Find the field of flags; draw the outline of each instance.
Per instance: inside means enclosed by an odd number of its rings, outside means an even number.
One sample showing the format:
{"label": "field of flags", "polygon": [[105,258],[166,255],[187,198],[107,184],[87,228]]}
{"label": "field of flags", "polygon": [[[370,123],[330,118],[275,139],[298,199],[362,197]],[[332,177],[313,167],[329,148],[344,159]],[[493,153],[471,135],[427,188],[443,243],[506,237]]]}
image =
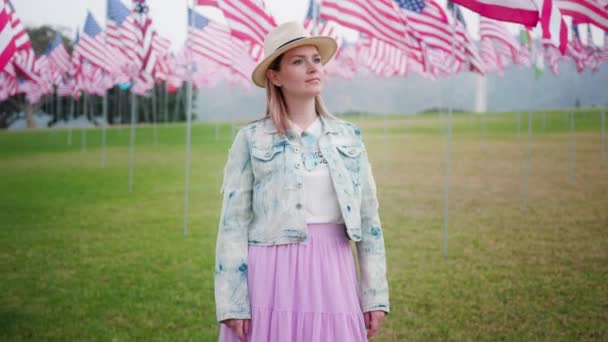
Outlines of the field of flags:
{"label": "field of flags", "polygon": [[[312,33],[333,36],[341,43],[335,59],[327,68],[328,76],[352,79],[360,74],[382,77],[406,77],[413,73],[433,80],[463,72],[503,74],[510,64],[534,69],[540,76],[546,64],[553,74],[558,75],[560,62],[567,61],[574,63],[579,74],[586,69],[597,71],[608,59],[608,0],[456,0],[445,3],[435,0],[310,0],[304,24]],[[278,23],[263,0],[197,0],[184,14],[188,19],[187,39],[179,50],[171,51],[171,42],[156,31],[145,0],[135,0],[129,4],[116,0],[107,0],[105,27],[89,11],[73,42],[58,34],[50,40],[45,51],[34,51],[26,29],[9,1],[1,0],[0,8],[0,102],[21,94],[23,100],[32,105],[40,105],[61,98],[79,99],[85,95],[106,97],[109,90],[118,87],[137,96],[144,96],[156,91],[155,85],[173,95],[187,82],[197,89],[212,87],[223,81],[247,89],[251,88],[250,74],[256,63],[263,57],[263,38]],[[461,6],[479,13],[479,41],[473,40],[463,16]],[[220,10],[225,20],[222,24],[196,11],[201,6],[213,6]],[[604,47],[594,46],[590,26],[595,26],[604,31]],[[340,27],[357,31],[360,37],[354,42],[340,38]],[[513,35],[505,25],[505,21],[521,25],[520,35]],[[532,29],[542,31],[542,39],[532,39]],[[572,26],[567,27],[564,17],[571,17]],[[585,45],[580,37],[586,33]]]}
{"label": "field of flags", "polygon": [[[332,108],[362,129],[377,181],[387,252],[392,311],[375,341],[480,340],[608,340],[608,326],[605,322],[608,299],[608,236],[606,232],[608,191],[605,107],[507,112],[494,115],[455,115],[459,73],[470,73],[483,82],[490,73],[503,77],[516,67],[542,78],[543,72],[568,80],[574,67],[581,78],[567,87],[592,92],[584,77],[597,71],[602,79],[608,59],[608,0],[309,0],[302,25],[313,34],[332,36],[339,42],[338,53],[326,69],[329,79],[392,78],[401,84],[412,75],[430,80],[449,79],[449,90],[425,88],[419,92],[438,96],[440,105],[424,115],[367,115],[350,108]],[[2,263],[0,340],[217,340],[213,284],[215,233],[221,207],[219,190],[228,149],[236,131],[236,122],[192,125],[193,92],[229,84],[235,95],[253,91],[250,73],[263,55],[263,37],[279,23],[264,0],[190,0],[182,15],[188,24],[184,46],[178,46],[155,30],[155,19],[146,0],[103,0],[106,16],[84,15],[75,37],[27,27],[9,0],[0,0],[0,127],[4,129],[7,115],[31,117],[37,109],[55,115],[37,115],[38,125],[65,129],[38,130],[0,133],[1,204],[9,210],[0,211]],[[387,92],[385,97],[366,96],[370,102],[381,102],[400,93]],[[224,19],[211,18],[203,7],[213,7]],[[137,125],[158,121],[187,121],[183,124]],[[603,46],[593,44],[596,33],[602,32]],[[468,10],[477,13],[475,24],[470,22]],[[495,91],[506,101],[516,97]],[[130,130],[110,125],[130,123]],[[346,36],[349,30],[357,32],[356,40]]]}

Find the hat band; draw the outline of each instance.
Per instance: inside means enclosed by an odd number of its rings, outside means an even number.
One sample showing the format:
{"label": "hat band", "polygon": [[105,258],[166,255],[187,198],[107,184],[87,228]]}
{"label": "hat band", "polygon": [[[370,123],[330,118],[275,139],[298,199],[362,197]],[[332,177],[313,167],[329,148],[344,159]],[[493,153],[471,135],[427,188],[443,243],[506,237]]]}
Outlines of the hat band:
{"label": "hat band", "polygon": [[275,49],[275,51],[279,50],[281,48],[293,42],[307,38],[305,37],[298,37],[300,38],[296,38],[289,41],[281,45]]}

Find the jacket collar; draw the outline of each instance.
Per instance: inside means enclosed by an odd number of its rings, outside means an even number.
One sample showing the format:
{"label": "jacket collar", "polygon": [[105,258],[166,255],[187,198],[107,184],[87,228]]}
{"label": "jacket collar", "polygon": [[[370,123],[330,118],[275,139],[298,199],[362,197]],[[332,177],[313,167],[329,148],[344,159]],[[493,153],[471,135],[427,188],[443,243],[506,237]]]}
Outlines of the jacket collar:
{"label": "jacket collar", "polygon": [[[337,133],[337,121],[331,118],[327,118],[319,114],[319,118],[321,122],[322,128],[322,134],[329,133]],[[269,134],[273,134],[277,133],[277,130],[273,123],[271,119],[267,117],[263,122],[263,126],[264,132]]]}

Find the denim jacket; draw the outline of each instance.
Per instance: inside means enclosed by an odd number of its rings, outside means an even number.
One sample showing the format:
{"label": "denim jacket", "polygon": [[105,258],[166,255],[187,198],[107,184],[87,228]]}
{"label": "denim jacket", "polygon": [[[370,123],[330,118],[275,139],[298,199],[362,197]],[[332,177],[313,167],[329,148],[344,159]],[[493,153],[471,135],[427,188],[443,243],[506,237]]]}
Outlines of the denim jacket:
{"label": "denim jacket", "polygon": [[[215,272],[215,295],[217,320],[251,318],[247,284],[248,245],[264,246],[305,242],[307,238],[306,218],[302,206],[303,196],[302,181],[303,169],[300,153],[301,146],[288,139],[294,130],[289,130],[286,135],[279,134],[270,119],[266,118],[251,123],[239,130],[230,149],[225,169],[222,187],[223,201],[216,247]],[[322,133],[318,140],[321,153],[326,158],[346,228],[348,237],[356,243],[360,268],[360,301],[364,312],[379,310],[389,313],[388,288],[386,276],[385,246],[379,217],[375,183],[359,128],[345,121],[321,116]]]}

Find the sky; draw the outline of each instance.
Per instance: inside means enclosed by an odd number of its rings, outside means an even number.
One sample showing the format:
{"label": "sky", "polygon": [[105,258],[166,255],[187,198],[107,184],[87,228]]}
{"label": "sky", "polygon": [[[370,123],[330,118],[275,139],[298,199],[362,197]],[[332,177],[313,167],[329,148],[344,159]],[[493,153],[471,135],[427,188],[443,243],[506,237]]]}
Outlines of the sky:
{"label": "sky", "polygon": [[[51,1],[31,0],[11,0],[18,15],[27,26],[36,26],[47,24],[60,29],[62,33],[73,39],[76,29],[83,26],[87,11],[91,12],[103,28],[106,16],[105,0],[55,0]],[[163,36],[171,40],[173,50],[178,50],[185,40],[186,30],[186,7],[190,0],[147,0],[150,10],[149,14],[153,20],[155,29]],[[302,21],[308,9],[308,0],[266,0],[266,4],[279,23],[296,20]],[[463,8],[463,10],[469,33],[475,39],[479,38],[478,29],[479,15]],[[225,22],[221,12],[214,8],[198,6],[196,11],[220,22]],[[595,45],[603,46],[603,33],[600,29],[593,27],[592,34]],[[346,40],[352,41],[357,39],[357,32],[342,28],[341,33]],[[507,23],[507,27],[515,34],[519,31],[520,25]],[[586,28],[580,32],[584,43],[586,41]],[[132,1],[122,0],[124,4],[131,6]],[[532,34],[534,38],[539,35],[538,28]]]}

